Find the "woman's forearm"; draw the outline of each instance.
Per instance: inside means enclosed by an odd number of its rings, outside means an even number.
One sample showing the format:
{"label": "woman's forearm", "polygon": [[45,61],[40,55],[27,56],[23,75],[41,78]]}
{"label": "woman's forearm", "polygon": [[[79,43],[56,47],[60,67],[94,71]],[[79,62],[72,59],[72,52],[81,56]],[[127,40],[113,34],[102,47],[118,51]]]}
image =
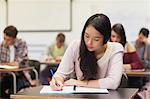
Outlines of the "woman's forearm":
{"label": "woman's forearm", "polygon": [[90,81],[86,81],[85,86],[85,87],[89,87],[100,88],[100,84],[99,84],[98,80],[88,80]]}

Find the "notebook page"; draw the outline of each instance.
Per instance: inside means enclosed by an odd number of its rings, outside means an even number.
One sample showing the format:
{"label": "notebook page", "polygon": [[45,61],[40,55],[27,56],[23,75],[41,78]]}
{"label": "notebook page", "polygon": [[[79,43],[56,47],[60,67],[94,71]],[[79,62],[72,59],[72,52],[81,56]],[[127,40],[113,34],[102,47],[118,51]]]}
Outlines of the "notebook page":
{"label": "notebook page", "polygon": [[5,69],[14,69],[18,68],[18,66],[14,66],[4,65],[0,65],[0,68]]}
{"label": "notebook page", "polygon": [[74,93],[109,93],[107,89],[102,89],[94,88],[80,87],[76,87],[76,90],[73,90],[73,86],[65,86],[64,85],[63,90],[59,91],[53,91],[50,86],[45,85],[45,87],[44,85],[40,92],[42,94],[53,94],[57,93],[61,94]]}

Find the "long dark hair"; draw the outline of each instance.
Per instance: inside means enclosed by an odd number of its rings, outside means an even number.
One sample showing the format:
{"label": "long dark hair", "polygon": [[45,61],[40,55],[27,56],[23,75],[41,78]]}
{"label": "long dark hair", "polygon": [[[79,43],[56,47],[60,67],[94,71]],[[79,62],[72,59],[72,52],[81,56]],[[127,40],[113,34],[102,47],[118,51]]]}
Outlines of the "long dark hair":
{"label": "long dark hair", "polygon": [[83,73],[84,80],[96,79],[97,75],[98,66],[97,61],[97,59],[95,55],[95,52],[92,52],[88,51],[88,50],[85,44],[84,37],[85,32],[86,28],[90,25],[92,26],[98,31],[102,34],[104,39],[103,44],[106,44],[110,37],[111,33],[111,24],[109,19],[106,15],[102,14],[96,14],[92,16],[86,21],[86,22],[83,29],[81,37],[80,49],[80,53],[78,54],[80,54],[79,59],[80,57],[80,68]]}
{"label": "long dark hair", "polygon": [[[124,46],[122,47],[125,47],[125,45],[127,42],[124,28],[122,24],[118,23],[116,24],[114,24],[112,28],[113,31],[117,33],[120,37],[120,40],[122,40],[118,43],[120,43]],[[111,39],[110,40],[111,42]]]}

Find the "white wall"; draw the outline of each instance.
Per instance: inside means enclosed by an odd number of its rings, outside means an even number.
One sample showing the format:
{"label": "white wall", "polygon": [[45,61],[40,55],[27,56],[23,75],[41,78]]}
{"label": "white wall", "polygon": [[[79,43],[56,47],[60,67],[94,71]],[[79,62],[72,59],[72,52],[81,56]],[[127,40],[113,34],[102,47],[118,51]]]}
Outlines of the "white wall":
{"label": "white wall", "polygon": [[0,43],[2,40],[2,32],[6,25],[6,5],[5,0],[0,0]]}
{"label": "white wall", "polygon": [[[128,41],[134,41],[141,27],[145,27],[150,28],[150,0],[72,0],[72,31],[70,32],[65,32],[67,44],[68,42],[69,44],[72,40],[80,38],[81,32],[84,24],[88,17],[95,13],[105,13],[110,19],[112,23],[112,24],[117,23],[121,23],[124,25],[126,32]],[[19,37],[20,37],[26,40],[28,44],[36,44],[47,45],[54,41],[57,34],[57,32],[31,32],[27,33],[25,32],[21,32],[23,33],[19,33]],[[0,0],[0,32],[1,30],[2,31],[6,24],[6,20],[5,11],[6,11],[5,6],[5,0]],[[39,54],[40,56],[41,54],[39,51],[38,55],[32,56],[32,53],[30,53],[30,57],[31,56],[34,58],[39,58]],[[2,32],[1,32],[0,37],[2,36]],[[60,17],[62,13],[60,11]]]}
{"label": "white wall", "polygon": [[[66,30],[70,30],[70,23],[71,19],[70,18],[71,4],[71,0],[7,0],[8,8],[8,24],[13,24],[21,31],[50,31],[48,30],[54,31],[59,30],[61,31]],[[60,15],[60,10],[62,14]],[[57,15],[57,19],[56,17]]]}

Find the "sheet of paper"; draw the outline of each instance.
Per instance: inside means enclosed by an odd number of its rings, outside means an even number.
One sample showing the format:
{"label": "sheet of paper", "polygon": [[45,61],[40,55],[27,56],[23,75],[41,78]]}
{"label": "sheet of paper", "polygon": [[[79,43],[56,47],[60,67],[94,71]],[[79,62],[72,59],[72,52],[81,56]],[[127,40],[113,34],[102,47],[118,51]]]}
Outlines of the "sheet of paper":
{"label": "sheet of paper", "polygon": [[18,68],[18,66],[14,66],[4,65],[0,65],[0,68],[3,69],[14,69]]}
{"label": "sheet of paper", "polygon": [[144,69],[135,69],[131,70],[127,70],[127,72],[142,72],[146,70]]}
{"label": "sheet of paper", "polygon": [[109,93],[107,89],[93,88],[81,87],[77,87],[76,89],[76,93]]}
{"label": "sheet of paper", "polygon": [[43,86],[43,87],[40,92],[42,94],[52,94],[57,93],[61,94],[74,93],[109,93],[107,89],[102,89],[94,88],[80,87],[76,87],[76,90],[73,90],[73,86],[64,86],[62,91],[53,91],[50,86]]}

